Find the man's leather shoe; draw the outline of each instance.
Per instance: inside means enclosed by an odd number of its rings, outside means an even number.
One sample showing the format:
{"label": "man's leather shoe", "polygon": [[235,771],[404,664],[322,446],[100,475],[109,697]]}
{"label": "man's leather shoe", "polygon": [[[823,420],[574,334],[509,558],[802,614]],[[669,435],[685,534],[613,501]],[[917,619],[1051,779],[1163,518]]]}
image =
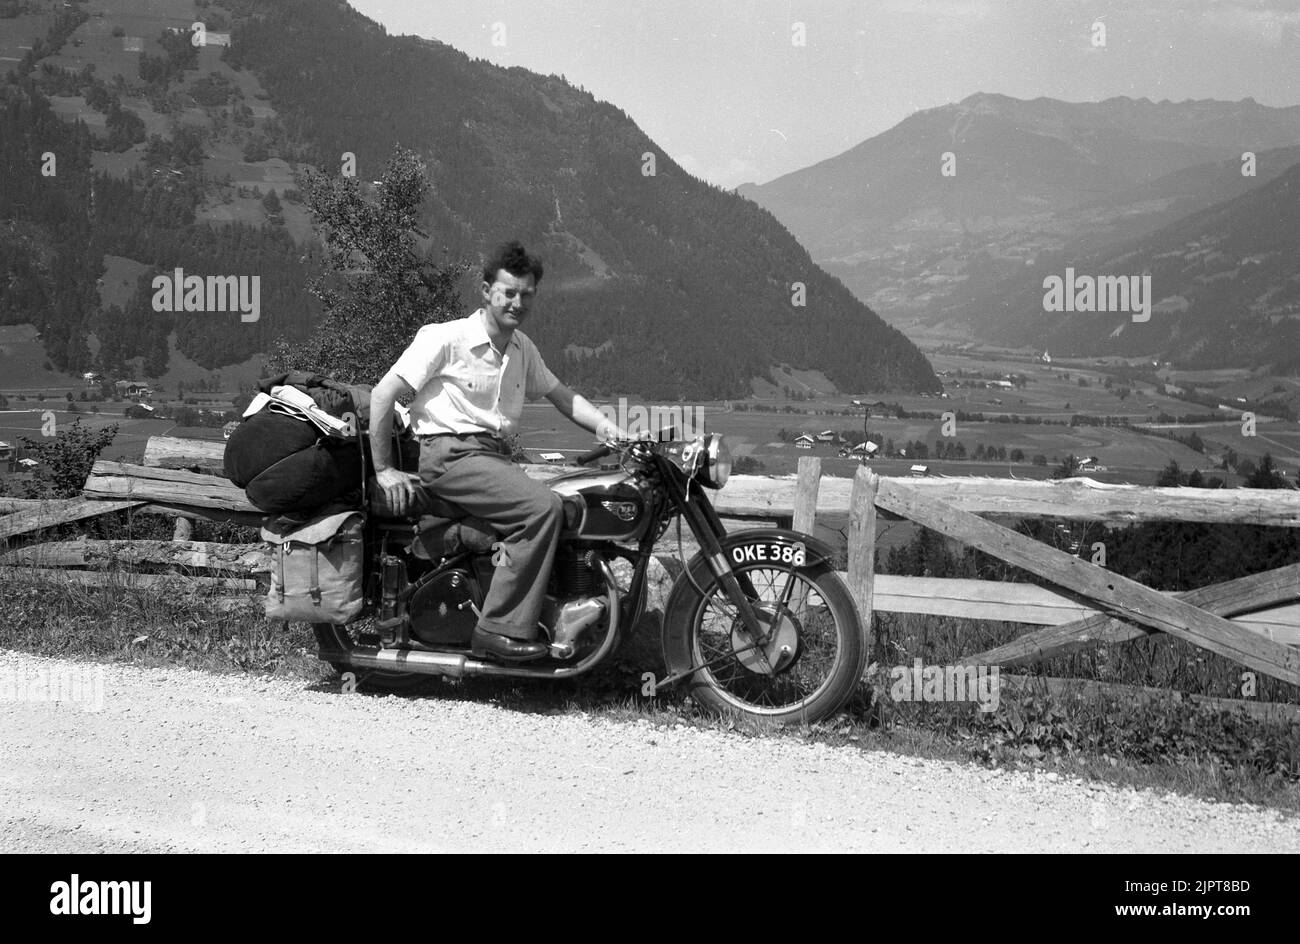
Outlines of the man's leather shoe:
{"label": "man's leather shoe", "polygon": [[547,655],[549,649],[548,645],[542,642],[526,641],[486,631],[476,626],[471,637],[471,653],[477,657],[489,656],[505,661],[527,661]]}

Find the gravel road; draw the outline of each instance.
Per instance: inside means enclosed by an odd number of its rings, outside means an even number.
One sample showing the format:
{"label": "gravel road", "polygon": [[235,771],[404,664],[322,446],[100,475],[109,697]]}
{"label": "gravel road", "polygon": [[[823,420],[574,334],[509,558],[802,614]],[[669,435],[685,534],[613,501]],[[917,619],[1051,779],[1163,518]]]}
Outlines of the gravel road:
{"label": "gravel road", "polygon": [[[535,851],[1270,852],[1300,852],[1300,820],[1271,811],[1091,784],[1054,774],[1005,772],[773,737],[758,739],[682,726],[672,729],[570,714],[525,714],[482,703],[426,698],[375,697],[309,690],[303,681],[66,662],[0,650],[0,843],[6,852],[261,851]],[[102,671],[102,707],[93,711],[94,686],[64,689],[79,701],[38,700],[48,679],[90,681]]]}

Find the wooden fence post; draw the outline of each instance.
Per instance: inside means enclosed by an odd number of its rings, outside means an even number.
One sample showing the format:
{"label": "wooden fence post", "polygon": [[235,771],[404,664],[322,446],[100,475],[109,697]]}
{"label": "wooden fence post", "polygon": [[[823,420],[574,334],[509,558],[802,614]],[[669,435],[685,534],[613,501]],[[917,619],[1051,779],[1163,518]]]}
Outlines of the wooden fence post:
{"label": "wooden fence post", "polygon": [[821,475],[821,462],[819,457],[805,457],[798,459],[798,474],[793,509],[792,526],[794,530],[814,535],[817,504]]}
{"label": "wooden fence post", "polygon": [[850,500],[848,547],[848,584],[861,618],[863,631],[868,641],[872,639],[872,625],[876,529],[877,516],[875,503],[879,482],[879,477],[866,466],[859,466],[854,476]]}
{"label": "wooden fence post", "polygon": [[192,535],[193,523],[191,519],[183,516],[177,516],[175,523],[172,541],[190,541]]}

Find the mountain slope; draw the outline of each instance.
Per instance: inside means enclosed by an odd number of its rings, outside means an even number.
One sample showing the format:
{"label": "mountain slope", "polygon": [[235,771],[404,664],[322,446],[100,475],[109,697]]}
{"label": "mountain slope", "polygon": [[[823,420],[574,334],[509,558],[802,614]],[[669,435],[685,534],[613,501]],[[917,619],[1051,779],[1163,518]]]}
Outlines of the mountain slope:
{"label": "mountain slope", "polygon": [[[1150,234],[1121,245],[1027,269],[1020,279],[1004,284],[998,296],[975,301],[963,316],[984,318],[995,338],[1050,348],[1054,353],[1152,355],[1189,367],[1273,365],[1282,371],[1300,365],[1300,274],[1296,271],[1295,252],[1300,243],[1300,162],[1274,179],[1241,195],[1180,219]],[[1063,274],[1067,263],[1080,275],[1150,275],[1154,305],[1149,321],[1136,323],[1126,314],[1086,313],[1056,314],[1043,312],[1044,277]]]}
{"label": "mountain slope", "polygon": [[[316,308],[305,289],[315,253],[290,170],[308,164],[338,174],[346,151],[355,155],[358,177],[375,180],[398,143],[425,156],[434,188],[421,219],[443,261],[474,260],[500,239],[520,237],[546,259],[548,273],[530,331],[557,373],[586,392],[674,400],[742,396],[778,362],[822,372],[844,390],[937,390],[938,382],[921,352],[815,265],[789,233],[764,210],[687,175],[622,112],[557,78],[476,61],[436,41],[387,36],[383,29],[335,0],[233,0],[197,11],[188,0],[152,0],[147,4],[90,0],[55,17],[49,41],[19,64],[17,77],[0,89],[0,169],[14,184],[1,203],[13,237],[0,230],[0,257],[15,276],[0,286],[3,322],[35,322],[59,368],[158,377],[167,367],[169,343],[207,370],[247,361],[280,334],[299,338]],[[190,273],[260,275],[264,316],[252,325],[231,314],[160,314],[151,310],[150,276],[179,267]],[[139,282],[127,301],[108,304],[96,289],[107,259],[121,257],[140,267]],[[43,178],[34,159],[53,114],[64,120],[68,172]],[[196,18],[231,34],[230,46],[193,47],[182,25]]]}
{"label": "mountain slope", "polygon": [[[1173,175],[1189,168],[1240,159],[1241,153],[1300,145],[1300,108],[1269,108],[1253,102],[1158,102],[1117,98],[1097,103],[1067,103],[1045,98],[1028,101],[980,93],[954,104],[921,112],[836,157],[762,185],[742,187],[739,191],[770,210],[804,242],[814,258],[892,321],[909,316],[935,316],[952,298],[1016,274],[1025,264],[1081,238],[1106,239],[1148,232],[1169,221],[1171,198],[1150,194],[1145,205],[1134,205],[1134,191],[1161,178],[1178,187]],[[951,152],[955,173],[945,176],[942,161]]]}
{"label": "mountain slope", "polygon": [[[426,223],[452,258],[474,256],[499,239],[517,236],[540,251],[549,265],[540,308],[529,331],[551,363],[577,385],[599,392],[637,391],[649,396],[706,398],[741,395],[777,361],[822,370],[842,389],[938,389],[938,383],[921,353],[819,268],[767,211],[685,174],[624,113],[559,79],[476,61],[438,42],[386,35],[381,28],[348,9],[322,0],[231,4],[238,14],[227,61],[257,72],[293,137],[308,143],[321,167],[337,167],[342,153],[355,152],[361,174],[376,174],[396,142],[428,151],[434,188]],[[806,306],[792,305],[796,281],[806,288]]]}

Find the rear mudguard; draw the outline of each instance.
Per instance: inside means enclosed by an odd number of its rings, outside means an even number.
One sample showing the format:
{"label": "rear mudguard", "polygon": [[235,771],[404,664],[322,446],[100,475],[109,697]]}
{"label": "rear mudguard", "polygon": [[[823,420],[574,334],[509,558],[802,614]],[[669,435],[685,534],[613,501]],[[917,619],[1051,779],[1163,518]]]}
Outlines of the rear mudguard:
{"label": "rear mudguard", "polygon": [[[818,569],[823,568],[834,569],[834,551],[828,544],[812,536],[791,530],[775,528],[765,528],[733,532],[720,539],[721,548],[728,565],[733,568],[747,563],[764,562],[779,566]],[[705,587],[715,579],[702,550],[691,558],[686,572],[678,577],[664,609],[662,629],[663,658],[671,676],[691,669],[690,618],[701,597],[685,574],[690,573],[698,586]]]}

